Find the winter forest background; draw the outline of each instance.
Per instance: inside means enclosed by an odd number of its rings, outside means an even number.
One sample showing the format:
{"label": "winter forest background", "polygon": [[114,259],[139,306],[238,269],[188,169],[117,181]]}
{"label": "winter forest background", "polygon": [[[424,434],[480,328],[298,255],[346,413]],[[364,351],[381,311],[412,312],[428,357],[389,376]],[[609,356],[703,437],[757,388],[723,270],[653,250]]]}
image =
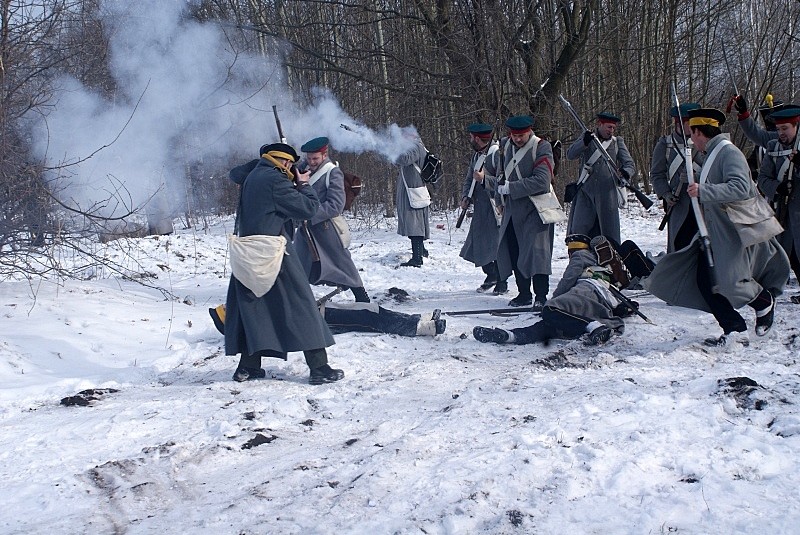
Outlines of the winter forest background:
{"label": "winter forest background", "polygon": [[[508,115],[530,113],[537,119],[537,133],[570,143],[577,129],[556,100],[562,92],[588,124],[599,110],[615,111],[625,119],[621,131],[639,168],[638,182],[649,193],[648,163],[656,138],[667,129],[671,82],[676,82],[679,99],[724,108],[736,85],[752,105],[762,103],[767,91],[783,102],[797,99],[800,2],[774,0],[724,3],[710,1],[410,0],[335,0],[287,1],[223,0],[122,2],[95,0],[2,0],[0,43],[0,273],[43,273],[65,269],[57,259],[31,258],[30,232],[39,236],[39,244],[56,242],[79,249],[80,238],[136,229],[144,218],[151,230],[179,216],[185,226],[207,225],[207,215],[233,212],[237,191],[225,178],[232,165],[253,157],[260,144],[278,140],[271,108],[277,108],[290,142],[298,146],[311,137],[328,134],[342,167],[364,178],[365,188],[355,207],[365,226],[393,213],[395,171],[390,161],[401,147],[397,127],[415,126],[430,149],[445,159],[447,176],[434,197],[434,209],[453,209],[459,198],[464,162],[470,153],[463,130],[470,121],[486,121],[500,127]],[[558,179],[558,194],[577,172],[573,165],[564,161]],[[732,115],[727,127],[742,148],[746,147]]]}
{"label": "winter forest background", "polygon": [[[509,297],[477,294],[481,271],[457,256],[470,224],[453,228],[469,149],[464,127],[480,119],[500,128],[510,114],[532,113],[538,133],[569,144],[579,132],[556,98],[562,92],[588,124],[600,109],[622,115],[621,129],[639,170],[636,181],[649,194],[649,161],[656,138],[667,130],[672,81],[680,99],[724,109],[736,85],[754,108],[770,93],[778,100],[798,102],[800,1],[319,0],[303,1],[226,0],[0,0],[0,465],[1,533],[631,533],[797,533],[800,522],[800,415],[798,411],[800,319],[788,296],[799,293],[794,276],[779,302],[771,335],[713,351],[700,342],[720,332],[709,314],[667,305],[644,292],[630,293],[655,325],[631,317],[624,334],[592,349],[577,340],[534,346],[480,344],[470,335],[475,324],[511,328],[534,322],[534,316],[447,316],[447,332],[434,338],[360,333],[337,334],[330,361],[347,372],[344,380],[322,387],[308,385],[303,357],[264,361],[268,379],[240,384],[230,380],[237,357],[227,355],[206,310],[224,300],[228,279],[226,235],[231,232],[239,192],[227,177],[229,168],[254,158],[261,144],[278,140],[272,106],[278,111],[289,142],[298,147],[313,136],[329,136],[341,167],[362,177],[365,187],[347,217],[354,234],[351,252],[374,303],[408,314],[503,307]],[[409,252],[408,240],[394,232],[394,159],[405,146],[410,127],[445,161],[445,173],[432,198],[430,253],[423,268],[396,268]],[[621,212],[623,234],[654,255],[665,248],[661,209],[631,202]],[[566,266],[565,225],[557,224],[551,290]],[[577,176],[576,164],[561,160],[557,191]],[[733,112],[723,129],[749,154]]]}

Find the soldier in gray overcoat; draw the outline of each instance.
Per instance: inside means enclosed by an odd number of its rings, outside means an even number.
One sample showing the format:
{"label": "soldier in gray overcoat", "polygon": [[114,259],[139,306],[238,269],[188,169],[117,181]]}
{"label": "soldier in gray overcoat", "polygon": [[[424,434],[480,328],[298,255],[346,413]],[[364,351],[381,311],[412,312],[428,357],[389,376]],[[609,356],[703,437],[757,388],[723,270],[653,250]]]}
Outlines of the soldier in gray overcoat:
{"label": "soldier in gray overcoat", "polygon": [[[572,201],[567,233],[587,235],[591,237],[602,235],[618,245],[621,241],[619,210],[621,193],[618,189],[620,185],[592,141],[591,132],[587,131],[570,146],[566,156],[570,160],[580,159],[582,167],[579,184],[583,181]],[[614,136],[621,119],[613,114],[602,112],[597,114],[597,124],[595,133],[611,158],[615,161],[622,175],[629,180],[636,172],[634,162],[622,137]]]}
{"label": "soldier in gray overcoat", "polygon": [[419,208],[413,208],[409,199],[408,188],[414,188],[427,187],[420,176],[420,171],[425,161],[427,150],[418,136],[414,135],[414,146],[399,156],[395,162],[400,168],[396,184],[396,205],[398,224],[397,234],[410,237],[412,248],[412,258],[399,265],[404,266],[421,267],[423,263],[423,256],[427,256],[424,246],[424,240],[430,238],[429,217],[429,204]]}
{"label": "soldier in gray overcoat", "polygon": [[[680,113],[675,105],[670,110],[670,115],[674,120],[674,128],[670,134],[660,137],[654,149],[651,162],[650,177],[654,192],[663,201],[665,211],[668,215],[668,232],[667,253],[686,247],[697,232],[697,226],[692,209],[690,199],[686,190],[688,184],[686,167],[684,157],[687,140],[691,133],[688,123],[688,111],[699,108],[698,103],[685,103],[680,105]],[[702,152],[692,148],[692,161],[694,176],[698,177],[703,159]]]}
{"label": "soldier in gray overcoat", "polygon": [[[536,310],[541,310],[549,292],[549,276],[552,272],[552,255],[554,239],[554,224],[543,222],[535,206],[529,197],[549,193],[553,176],[553,156],[551,144],[533,134],[533,119],[528,116],[516,116],[508,119],[505,123],[510,135],[500,140],[500,149],[487,159],[483,172],[475,174],[480,183],[485,180],[487,188],[494,192],[504,207],[499,233],[498,266],[501,280],[507,278],[513,271],[519,294],[509,302],[509,306],[532,306]],[[533,283],[533,295],[530,291]]]}
{"label": "soldier in gray overcoat", "polygon": [[482,171],[487,158],[492,156],[499,146],[492,138],[493,129],[491,125],[484,123],[475,123],[468,126],[470,145],[474,150],[467,168],[462,188],[461,210],[467,210],[471,202],[473,206],[473,214],[467,236],[460,252],[461,257],[481,268],[486,275],[484,282],[478,288],[477,292],[485,292],[495,287],[495,295],[507,292],[507,283],[500,279],[497,263],[497,254],[499,241],[498,224],[500,219],[494,199],[483,183],[478,183],[474,176],[476,172]]}
{"label": "soldier in gray overcoat", "polygon": [[[796,192],[800,184],[800,153],[798,149],[798,123],[800,123],[800,108],[788,108],[772,114],[778,137],[768,143],[766,153],[761,163],[758,179],[758,186],[768,200],[772,201],[779,219],[785,230],[778,239],[790,259],[790,263],[797,279],[800,280],[800,261],[797,256],[800,249],[800,195]],[[796,300],[794,295],[791,302],[800,302]]]}
{"label": "soldier in gray overcoat", "polygon": [[[343,286],[351,290],[357,302],[366,302],[370,301],[357,268],[337,229],[331,219],[342,215],[345,203],[344,174],[338,166],[330,160],[328,148],[329,142],[328,137],[318,137],[307,142],[300,149],[306,154],[305,161],[300,162],[299,167],[306,165],[311,174],[309,181],[319,200],[320,205],[314,216],[299,226],[295,232],[294,241],[298,256],[308,276],[309,283],[315,285]],[[314,258],[315,249],[319,260]]]}
{"label": "soldier in gray overcoat", "polygon": [[[608,287],[614,282],[611,270],[605,267],[598,266],[598,258],[594,249],[590,248],[589,236],[572,235],[567,237],[569,252],[569,263],[552,297],[546,302],[541,314],[542,320],[525,327],[509,330],[476,326],[473,330],[473,335],[478,341],[485,342],[525,344],[549,342],[552,338],[575,339],[587,334],[587,344],[592,345],[608,341],[613,333],[621,334],[625,331],[623,318],[634,312],[621,303]],[[633,306],[638,308],[638,304],[631,302]]]}
{"label": "soldier in gray overcoat", "polygon": [[[232,181],[241,184],[237,221],[238,235],[243,237],[254,235],[283,236],[287,239],[286,248],[277,278],[272,288],[259,298],[232,275],[226,301],[225,355],[242,354],[233,378],[237,381],[266,377],[260,365],[262,355],[286,359],[288,352],[303,351],[311,372],[309,383],[314,384],[336,381],[344,376],[342,370],[332,369],[327,362],[326,347],[334,344],[333,337],[318,310],[304,271],[298,259],[291,241],[291,217],[299,220],[313,218],[320,205],[313,189],[308,186],[308,173],[293,176],[290,167],[298,158],[292,146],[280,143],[261,146],[261,159],[233,169],[230,174]],[[291,181],[295,177],[297,186]]]}
{"label": "soldier in gray overcoat", "polygon": [[689,195],[699,200],[713,251],[715,287],[712,283],[712,274],[698,239],[693,240],[686,248],[668,254],[660,260],[644,285],[652,294],[670,304],[711,312],[724,331],[722,336],[706,340],[707,345],[724,345],[730,333],[747,331],[747,324],[737,310],[747,304],[756,311],[756,335],[763,335],[771,329],[774,318],[774,297],[782,293],[789,274],[788,258],[774,237],[763,236],[763,240],[745,247],[736,228],[726,210],[731,209],[730,203],[753,199],[760,194],[751,178],[746,158],[720,129],[725,120],[724,112],[711,108],[689,111],[692,140],[698,149],[705,152],[705,160],[698,181],[687,188]]}

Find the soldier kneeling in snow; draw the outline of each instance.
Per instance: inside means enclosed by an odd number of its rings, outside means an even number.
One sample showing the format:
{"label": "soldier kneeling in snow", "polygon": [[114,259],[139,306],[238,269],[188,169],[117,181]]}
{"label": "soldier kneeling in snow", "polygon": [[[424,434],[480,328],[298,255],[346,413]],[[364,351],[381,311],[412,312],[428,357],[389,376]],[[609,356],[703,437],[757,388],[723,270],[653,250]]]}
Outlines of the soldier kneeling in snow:
{"label": "soldier kneeling in snow", "polygon": [[[546,343],[552,339],[576,339],[587,333],[586,345],[595,345],[607,342],[613,334],[622,334],[624,327],[623,318],[638,312],[638,303],[629,300],[624,304],[618,289],[627,287],[630,282],[629,272],[616,250],[605,237],[600,236],[590,239],[587,235],[568,235],[569,263],[552,297],[545,304],[541,313],[541,321],[529,326],[510,330],[477,326],[473,330],[473,337],[480,342],[527,344],[540,342]],[[641,263],[634,271],[633,275],[640,277],[647,276],[653,265]],[[638,250],[632,242],[624,242],[630,246]],[[636,259],[643,259],[644,255],[638,254]]]}

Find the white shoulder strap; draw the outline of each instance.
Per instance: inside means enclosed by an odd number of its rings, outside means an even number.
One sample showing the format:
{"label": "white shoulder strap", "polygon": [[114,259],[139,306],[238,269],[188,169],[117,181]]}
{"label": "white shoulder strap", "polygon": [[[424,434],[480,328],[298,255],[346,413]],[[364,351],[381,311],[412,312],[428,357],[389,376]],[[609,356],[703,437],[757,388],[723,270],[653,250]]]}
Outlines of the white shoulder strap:
{"label": "white shoulder strap", "polygon": [[[517,169],[518,165],[528,152],[532,151],[535,159],[535,154],[540,138],[533,134],[523,147],[513,152],[513,156],[509,162],[505,166],[505,175],[508,180],[512,172],[516,170],[519,178],[519,173]],[[512,146],[512,151],[516,150]]]}
{"label": "white shoulder strap", "polygon": [[[592,168],[596,161],[601,157],[601,153],[599,149],[596,149],[592,155],[586,162],[582,168],[581,173],[579,177],[578,183],[583,183],[587,179]],[[609,139],[601,142],[601,144],[606,151],[607,151],[611,144],[613,142],[617,139],[614,135]]]}
{"label": "white shoulder strap", "polygon": [[[309,184],[312,185],[317,181],[323,176],[327,174],[333,169],[338,166],[332,162],[328,161],[314,172],[309,179]],[[329,184],[329,178],[326,177],[326,188]]]}
{"label": "white shoulder strap", "polygon": [[497,151],[499,147],[499,143],[497,141],[493,141],[489,146],[487,152],[479,154],[473,166],[473,171],[477,171],[482,168],[486,159]]}
{"label": "white shoulder strap", "polygon": [[724,138],[712,151],[707,158],[703,164],[698,183],[702,184],[706,182],[707,176],[714,161],[721,150],[724,147],[733,143],[728,140]]}

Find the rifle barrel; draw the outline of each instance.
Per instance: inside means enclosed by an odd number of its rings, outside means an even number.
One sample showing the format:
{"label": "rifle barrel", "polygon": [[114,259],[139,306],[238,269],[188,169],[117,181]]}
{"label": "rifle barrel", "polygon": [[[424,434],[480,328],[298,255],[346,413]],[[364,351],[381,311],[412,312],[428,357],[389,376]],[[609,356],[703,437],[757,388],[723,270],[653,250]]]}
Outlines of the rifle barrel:
{"label": "rifle barrel", "polygon": [[[716,293],[717,285],[714,269],[714,262],[710,239],[707,228],[699,202],[698,197],[690,197],[690,199],[698,228],[701,244],[709,270],[709,275],[712,288],[712,292]],[[694,170],[692,166],[692,148],[690,140],[687,140],[684,146],[684,162],[686,167],[687,181],[690,185],[695,183],[694,176]],[[675,83],[672,82],[671,87],[673,99],[677,111],[679,122],[683,124],[679,101],[676,90]]]}
{"label": "rifle barrel", "polygon": [[275,121],[279,136],[281,143],[286,143],[287,140],[284,134],[278,114],[276,105],[273,105],[272,108]]}
{"label": "rifle barrel", "polygon": [[485,314],[511,314],[532,313],[539,314],[541,313],[530,308],[525,307],[517,308],[505,308],[483,309],[471,310],[453,311],[443,312],[443,314],[453,316]]}

